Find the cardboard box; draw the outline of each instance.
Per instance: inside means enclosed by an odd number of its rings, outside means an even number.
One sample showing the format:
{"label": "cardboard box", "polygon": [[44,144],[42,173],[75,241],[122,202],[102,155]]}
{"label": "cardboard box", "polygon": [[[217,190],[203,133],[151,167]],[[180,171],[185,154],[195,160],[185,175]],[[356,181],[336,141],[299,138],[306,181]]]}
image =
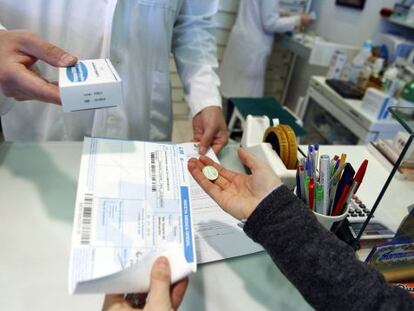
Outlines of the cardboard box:
{"label": "cardboard box", "polygon": [[121,105],[123,101],[122,86],[122,81],[113,66],[109,59],[94,59],[92,60],[81,60],[74,66],[59,69],[59,85],[62,102],[63,112],[70,112],[90,109],[107,108]]}

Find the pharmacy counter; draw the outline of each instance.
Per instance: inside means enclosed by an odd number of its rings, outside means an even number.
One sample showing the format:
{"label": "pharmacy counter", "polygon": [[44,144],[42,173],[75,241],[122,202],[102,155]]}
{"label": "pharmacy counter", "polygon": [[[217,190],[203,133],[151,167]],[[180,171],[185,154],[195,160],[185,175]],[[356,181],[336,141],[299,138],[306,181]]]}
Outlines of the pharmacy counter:
{"label": "pharmacy counter", "polygon": [[[102,295],[69,296],[67,290],[67,276],[77,178],[79,167],[82,144],[78,142],[58,142],[54,143],[4,143],[0,145],[0,215],[2,222],[0,229],[0,246],[1,250],[0,265],[0,309],[9,311],[22,310],[99,310],[102,303]],[[312,309],[275,266],[265,253],[262,253],[199,266],[198,272],[190,277],[190,283],[181,310],[308,310]],[[394,195],[386,195],[378,210],[385,218],[389,218],[392,225],[399,222],[407,204],[414,201],[413,183],[396,182],[391,184],[390,190]],[[381,177],[385,180],[387,173],[380,165],[371,161],[365,181],[360,190],[361,196],[366,195],[365,203],[372,203],[381,183]],[[342,148],[329,146],[321,152],[333,153],[347,152],[351,160],[356,159],[355,167],[368,151],[360,146]],[[227,146],[221,156],[222,164],[235,169],[243,169],[235,159],[235,145]]]}

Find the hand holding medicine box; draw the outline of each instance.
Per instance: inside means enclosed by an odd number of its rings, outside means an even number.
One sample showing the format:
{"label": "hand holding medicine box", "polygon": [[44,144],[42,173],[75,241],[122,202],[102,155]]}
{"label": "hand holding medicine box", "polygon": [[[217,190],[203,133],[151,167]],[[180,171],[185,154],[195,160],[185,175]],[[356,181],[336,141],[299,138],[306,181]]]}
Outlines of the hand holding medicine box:
{"label": "hand holding medicine box", "polygon": [[93,109],[115,107],[121,105],[123,101],[122,88],[122,81],[113,66],[109,59],[94,59],[90,60],[83,60],[79,61],[73,66],[59,69],[59,86],[63,110],[65,112]]}

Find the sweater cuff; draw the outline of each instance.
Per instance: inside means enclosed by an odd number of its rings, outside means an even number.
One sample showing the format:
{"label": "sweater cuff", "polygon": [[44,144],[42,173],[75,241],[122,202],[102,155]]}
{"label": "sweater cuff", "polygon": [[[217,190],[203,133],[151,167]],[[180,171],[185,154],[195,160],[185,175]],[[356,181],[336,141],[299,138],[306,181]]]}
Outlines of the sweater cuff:
{"label": "sweater cuff", "polygon": [[264,227],[270,222],[274,222],[275,216],[277,220],[277,216],[286,206],[288,206],[293,201],[297,199],[297,198],[287,186],[283,185],[278,187],[266,197],[262,200],[247,220],[243,228],[245,232],[248,236],[254,240],[259,235],[259,231]]}

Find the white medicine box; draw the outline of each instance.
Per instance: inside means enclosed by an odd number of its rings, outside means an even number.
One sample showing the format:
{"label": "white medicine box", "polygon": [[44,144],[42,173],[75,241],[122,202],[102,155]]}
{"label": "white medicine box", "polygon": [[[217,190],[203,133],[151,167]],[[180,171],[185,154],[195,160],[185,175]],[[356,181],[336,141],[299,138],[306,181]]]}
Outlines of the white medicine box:
{"label": "white medicine box", "polygon": [[123,101],[122,86],[122,81],[109,59],[93,59],[79,61],[73,66],[59,69],[59,86],[62,103],[63,112],[70,112],[82,110],[114,107],[121,105]]}

